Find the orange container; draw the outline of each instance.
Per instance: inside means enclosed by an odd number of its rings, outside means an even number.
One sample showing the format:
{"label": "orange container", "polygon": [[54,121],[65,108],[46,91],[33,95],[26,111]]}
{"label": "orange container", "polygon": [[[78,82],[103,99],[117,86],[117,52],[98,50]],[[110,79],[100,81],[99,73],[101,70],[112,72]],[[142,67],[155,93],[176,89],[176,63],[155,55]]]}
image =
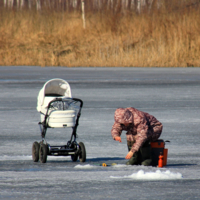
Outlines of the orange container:
{"label": "orange container", "polygon": [[159,156],[158,167],[161,167],[162,169],[163,165],[163,159],[164,161],[163,157],[164,157],[161,153]]}
{"label": "orange container", "polygon": [[159,156],[161,153],[163,156],[163,166],[166,166],[167,162],[167,159],[168,149],[165,149],[165,142],[161,139],[154,142],[151,142],[152,159],[152,165],[154,166],[158,166]]}
{"label": "orange container", "polygon": [[164,155],[163,162],[163,166],[166,166],[167,165],[167,161],[168,149],[164,149],[163,157]]}
{"label": "orange container", "polygon": [[154,142],[151,142],[151,148],[164,148],[165,146],[165,144],[163,140],[158,140]]}

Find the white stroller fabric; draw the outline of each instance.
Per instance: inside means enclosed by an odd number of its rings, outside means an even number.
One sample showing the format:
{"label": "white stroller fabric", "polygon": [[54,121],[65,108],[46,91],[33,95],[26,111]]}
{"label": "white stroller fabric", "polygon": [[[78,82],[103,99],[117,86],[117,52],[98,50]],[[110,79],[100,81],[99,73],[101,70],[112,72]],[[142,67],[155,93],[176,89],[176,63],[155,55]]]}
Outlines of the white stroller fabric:
{"label": "white stroller fabric", "polygon": [[[49,100],[45,102],[45,95],[51,94],[55,94],[60,95],[64,97],[67,97],[72,98],[71,89],[69,83],[62,79],[51,79],[45,83],[43,87],[40,91],[38,95],[37,106],[37,111],[40,112],[42,111],[42,108],[46,108],[48,106]],[[51,97],[51,101],[52,100],[56,97]]]}
{"label": "white stroller fabric", "polygon": [[[37,111],[41,113],[41,122],[43,122],[47,109],[49,102],[58,97],[63,99],[68,98],[72,98],[71,89],[69,83],[62,79],[52,79],[48,81],[47,81],[39,92],[38,96],[37,107]],[[77,110],[76,106],[69,104],[69,106],[67,102],[62,103],[61,101],[59,102],[54,102],[53,105],[54,109],[49,109],[48,114],[47,122],[49,127],[55,128],[66,127],[74,127],[75,123],[76,112]]]}

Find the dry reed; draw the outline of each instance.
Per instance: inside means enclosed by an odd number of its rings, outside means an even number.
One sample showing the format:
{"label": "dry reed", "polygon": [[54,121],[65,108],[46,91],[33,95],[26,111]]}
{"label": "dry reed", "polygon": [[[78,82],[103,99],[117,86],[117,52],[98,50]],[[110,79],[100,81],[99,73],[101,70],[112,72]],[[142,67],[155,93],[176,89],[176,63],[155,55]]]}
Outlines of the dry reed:
{"label": "dry reed", "polygon": [[198,4],[194,6],[182,5],[182,8],[176,6],[170,7],[166,4],[164,8],[159,11],[155,9],[150,12],[144,10],[142,14],[133,13],[113,12],[103,11],[105,12],[90,12],[86,13],[86,29],[83,28],[83,24],[80,12],[56,12],[45,10],[39,12],[32,10],[13,11],[15,10],[0,9],[0,66],[21,65],[48,66],[65,66],[69,67],[78,66],[114,66],[118,67],[122,66],[131,67],[183,67],[200,66],[200,8]]}

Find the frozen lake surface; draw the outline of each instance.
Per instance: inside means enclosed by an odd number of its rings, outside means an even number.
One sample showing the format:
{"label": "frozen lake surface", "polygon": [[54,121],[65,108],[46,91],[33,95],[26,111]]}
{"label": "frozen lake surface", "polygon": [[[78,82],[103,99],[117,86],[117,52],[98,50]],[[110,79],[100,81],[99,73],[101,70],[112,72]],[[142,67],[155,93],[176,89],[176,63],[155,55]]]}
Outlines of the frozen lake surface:
{"label": "frozen lake surface", "polygon": [[[0,67],[0,188],[0,199],[104,199],[192,199],[200,199],[200,79],[200,68],[75,68],[53,67],[46,68],[36,67]],[[45,164],[33,162],[31,154],[32,142],[41,140],[38,124],[40,116],[36,109],[38,92],[46,81],[53,78],[61,78],[69,82],[73,97],[82,99],[84,103],[78,129],[78,142],[84,142],[87,153],[86,163],[72,162],[70,157],[48,157]],[[114,112],[117,107],[130,107],[131,106],[154,115],[158,120],[162,122],[164,127],[161,138],[171,142],[165,144],[168,149],[168,162],[166,167],[162,168],[138,166],[125,166],[127,150],[125,132],[122,135],[122,143],[118,143],[111,138],[110,131],[114,121]],[[71,128],[63,129],[48,129],[46,137],[48,143],[55,145],[66,144],[71,135]],[[105,167],[100,166],[102,162],[112,166]],[[111,163],[118,163],[113,167]]]}

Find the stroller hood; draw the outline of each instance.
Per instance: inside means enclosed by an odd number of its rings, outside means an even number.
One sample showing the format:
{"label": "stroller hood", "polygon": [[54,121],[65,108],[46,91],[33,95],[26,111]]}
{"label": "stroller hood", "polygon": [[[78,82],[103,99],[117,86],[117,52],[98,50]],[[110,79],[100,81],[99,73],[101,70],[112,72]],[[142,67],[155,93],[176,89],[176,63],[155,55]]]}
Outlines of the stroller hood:
{"label": "stroller hood", "polygon": [[39,92],[37,100],[37,111],[40,112],[44,103],[44,99],[46,95],[51,95],[56,97],[57,96],[62,96],[72,98],[71,89],[69,83],[62,79],[52,79],[48,81],[47,81]]}

